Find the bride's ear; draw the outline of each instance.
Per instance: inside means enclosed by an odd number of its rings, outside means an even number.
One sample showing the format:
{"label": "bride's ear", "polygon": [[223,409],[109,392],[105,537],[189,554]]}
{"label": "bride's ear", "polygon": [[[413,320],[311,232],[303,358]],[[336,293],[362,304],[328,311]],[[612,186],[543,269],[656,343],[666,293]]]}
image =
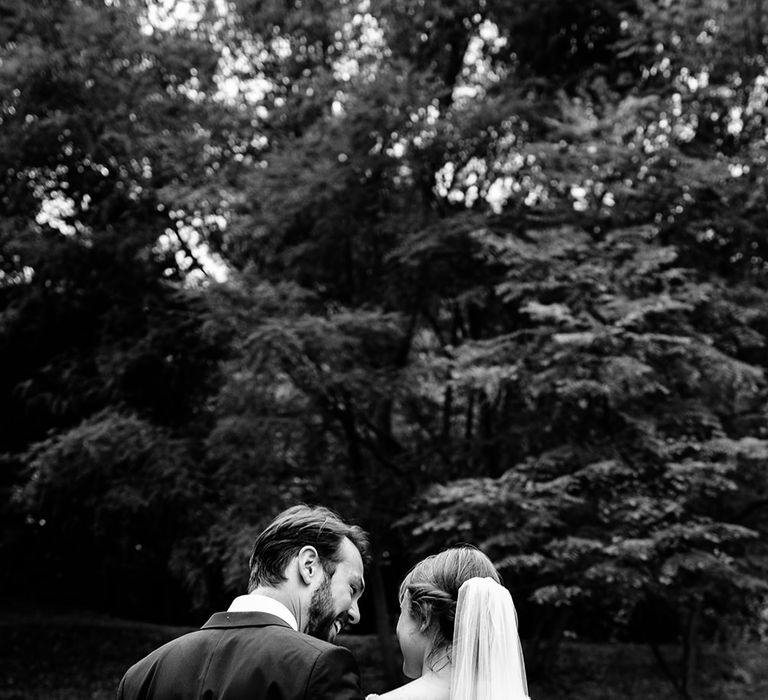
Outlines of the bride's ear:
{"label": "bride's ear", "polygon": [[432,617],[431,610],[427,608],[422,610],[423,617],[419,625],[419,632],[425,633],[429,629],[431,622]]}

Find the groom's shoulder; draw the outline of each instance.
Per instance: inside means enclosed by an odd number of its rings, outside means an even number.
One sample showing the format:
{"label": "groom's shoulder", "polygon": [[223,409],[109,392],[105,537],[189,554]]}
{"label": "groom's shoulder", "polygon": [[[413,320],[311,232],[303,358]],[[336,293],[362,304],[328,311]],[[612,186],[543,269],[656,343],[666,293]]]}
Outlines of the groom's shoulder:
{"label": "groom's shoulder", "polygon": [[[356,674],[360,672],[355,658],[350,649],[343,645],[321,640],[305,634],[291,630],[286,630],[280,634],[285,636],[285,640],[293,652],[292,656],[297,663],[299,658],[303,659],[302,663],[318,668],[334,668],[340,671],[350,671]],[[280,645],[278,642],[273,649],[279,649]]]}
{"label": "groom's shoulder", "polygon": [[325,641],[309,635],[286,628],[282,628],[277,634],[287,643],[312,655],[339,654],[352,654],[346,647],[331,642]]}
{"label": "groom's shoulder", "polygon": [[[253,654],[255,658],[269,659],[276,665],[289,664],[312,665],[321,657],[345,663],[348,659],[354,661],[351,652],[345,647],[321,640],[285,626],[275,625],[259,629],[259,634],[254,634],[252,628],[245,628],[238,630],[228,630],[229,635],[237,636],[240,653]],[[176,661],[184,665],[195,659],[218,653],[221,631],[202,628],[182,635],[158,647],[132,666],[126,675],[144,671],[155,666],[159,663],[167,664]]]}
{"label": "groom's shoulder", "polygon": [[[337,656],[351,654],[347,648],[309,635],[282,624],[270,624],[258,628],[258,634],[255,628],[245,626],[239,629],[228,629],[223,632],[233,634],[238,637],[240,643],[259,651],[260,654],[278,655],[289,652],[295,663],[297,655],[313,660],[320,656]],[[183,646],[186,642],[194,644],[199,638],[200,633],[205,632],[206,626],[177,640]]]}

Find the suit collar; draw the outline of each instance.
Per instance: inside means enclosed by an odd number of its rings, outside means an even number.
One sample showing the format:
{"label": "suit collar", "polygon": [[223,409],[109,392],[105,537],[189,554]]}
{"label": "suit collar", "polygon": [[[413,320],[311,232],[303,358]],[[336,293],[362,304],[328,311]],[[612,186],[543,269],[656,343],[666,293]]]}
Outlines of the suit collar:
{"label": "suit collar", "polygon": [[208,621],[202,627],[203,629],[210,628],[231,628],[254,627],[260,627],[276,625],[292,629],[286,621],[275,615],[262,612],[220,612],[212,615]]}
{"label": "suit collar", "polygon": [[289,624],[294,630],[298,630],[298,626],[296,618],[286,605],[274,597],[253,592],[249,594],[240,596],[234,599],[227,612],[259,612],[266,613],[277,616]]}

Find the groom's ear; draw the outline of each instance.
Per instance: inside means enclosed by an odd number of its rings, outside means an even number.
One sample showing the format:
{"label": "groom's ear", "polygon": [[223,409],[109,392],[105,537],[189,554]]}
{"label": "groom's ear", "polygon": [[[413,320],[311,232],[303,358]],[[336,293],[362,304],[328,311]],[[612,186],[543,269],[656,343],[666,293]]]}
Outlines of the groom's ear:
{"label": "groom's ear", "polygon": [[297,559],[298,570],[300,578],[305,584],[309,585],[320,576],[322,576],[322,567],[319,556],[316,549],[311,546],[304,546],[299,552]]}

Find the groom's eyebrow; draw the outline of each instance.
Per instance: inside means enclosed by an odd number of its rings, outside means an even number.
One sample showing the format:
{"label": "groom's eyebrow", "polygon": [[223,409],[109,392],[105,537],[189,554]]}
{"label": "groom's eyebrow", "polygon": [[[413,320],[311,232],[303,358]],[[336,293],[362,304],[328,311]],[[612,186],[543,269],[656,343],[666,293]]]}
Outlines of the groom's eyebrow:
{"label": "groom's eyebrow", "polygon": [[353,580],[352,584],[355,589],[361,596],[365,589],[365,583],[361,577],[355,576]]}

